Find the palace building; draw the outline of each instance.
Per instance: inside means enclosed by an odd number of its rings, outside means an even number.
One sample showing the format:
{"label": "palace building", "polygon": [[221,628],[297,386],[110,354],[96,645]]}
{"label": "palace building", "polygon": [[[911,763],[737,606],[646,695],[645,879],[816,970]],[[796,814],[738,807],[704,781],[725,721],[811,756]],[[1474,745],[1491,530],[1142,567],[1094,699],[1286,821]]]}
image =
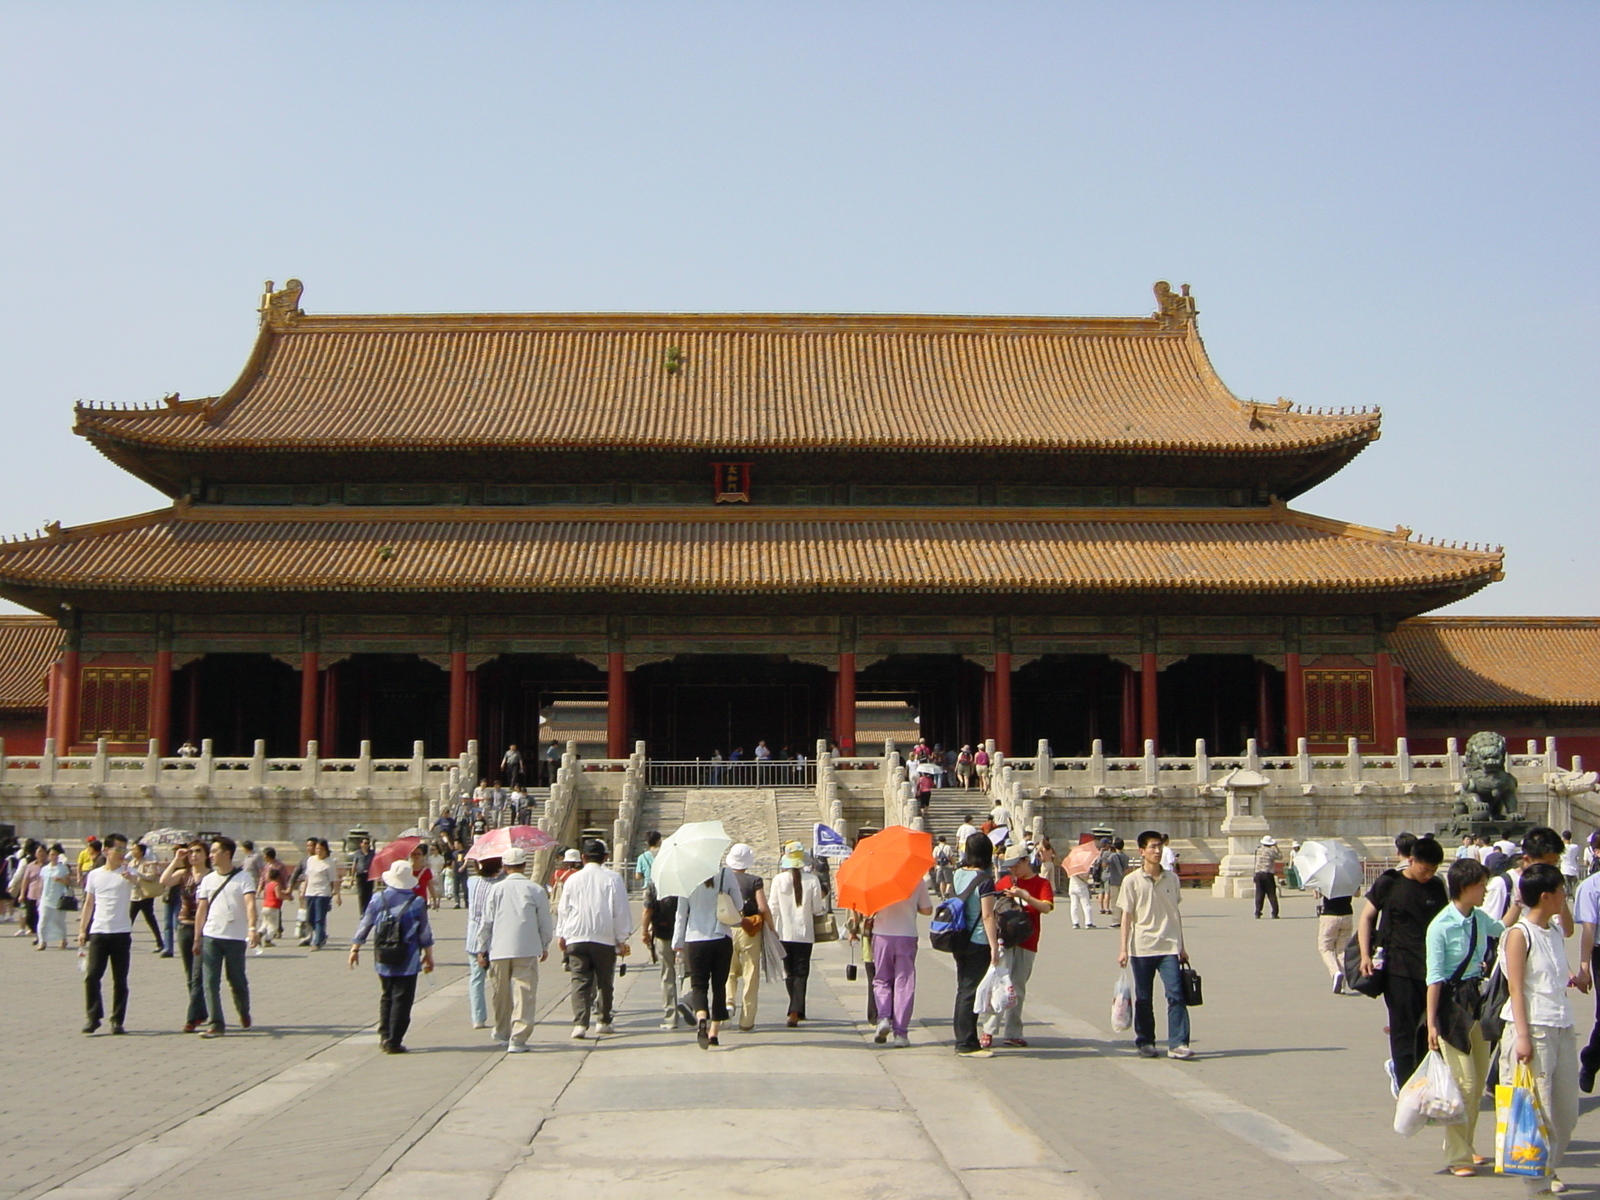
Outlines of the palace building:
{"label": "palace building", "polygon": [[1252,737],[1265,749],[1393,746],[1425,703],[1430,737],[1477,704],[1472,658],[1494,639],[1470,622],[1411,620],[1500,578],[1502,555],[1303,513],[1290,503],[1379,437],[1377,411],[1314,411],[1236,398],[1210,366],[1190,296],[1159,283],[1153,316],[1098,318],[746,314],[310,315],[294,280],[264,297],[259,338],[239,380],[220,395],[133,408],[79,405],[75,428],[110,460],[172,498],[157,511],[0,543],[0,594],[50,618],[47,732],[60,748],[212,740],[218,754],[297,753],[314,740],[325,754],[406,754],[420,737],[434,755],[570,740],[617,759],[641,739],[659,760],[833,743],[848,755],[886,711],[945,746],[992,738],[1003,751],[1047,740],[1061,753],[1208,746],[1232,754]]}

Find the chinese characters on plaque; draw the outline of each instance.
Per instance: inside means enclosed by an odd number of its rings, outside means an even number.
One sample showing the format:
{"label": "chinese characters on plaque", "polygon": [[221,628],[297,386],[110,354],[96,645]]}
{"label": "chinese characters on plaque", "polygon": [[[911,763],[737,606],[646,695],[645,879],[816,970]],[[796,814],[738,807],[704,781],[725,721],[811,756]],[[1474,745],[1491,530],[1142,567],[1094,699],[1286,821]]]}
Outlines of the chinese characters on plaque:
{"label": "chinese characters on plaque", "polygon": [[714,480],[714,502],[718,504],[729,503],[750,503],[750,481],[751,463],[720,462],[713,464]]}

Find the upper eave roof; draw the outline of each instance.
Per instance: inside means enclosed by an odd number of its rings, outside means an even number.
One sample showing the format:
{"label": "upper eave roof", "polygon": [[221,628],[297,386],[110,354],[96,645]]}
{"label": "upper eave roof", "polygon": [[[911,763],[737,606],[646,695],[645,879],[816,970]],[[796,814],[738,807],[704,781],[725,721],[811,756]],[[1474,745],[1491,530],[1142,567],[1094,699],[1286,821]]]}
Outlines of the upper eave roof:
{"label": "upper eave roof", "polygon": [[1382,532],[1274,506],[1257,509],[948,509],[648,509],[429,508],[398,515],[394,510],[329,507],[271,510],[182,505],[169,509],[0,545],[0,586],[24,591],[363,592],[758,594],[814,592],[1016,594],[1163,592],[1246,594],[1425,592],[1483,586],[1501,574],[1502,553],[1410,541],[1408,531]]}
{"label": "upper eave roof", "polygon": [[1192,301],[1169,294],[1153,317],[1081,318],[835,314],[493,314],[307,316],[299,311],[299,286],[267,297],[262,333],[240,380],[222,396],[134,410],[79,405],[76,428],[126,465],[129,452],[343,450],[644,448],[740,452],[811,450],[1018,451],[1281,456],[1344,448],[1346,458],[1379,434],[1378,412],[1298,412],[1291,404],[1242,402],[1218,379],[1196,330]]}
{"label": "upper eave roof", "polygon": [[1402,621],[1390,638],[1408,673],[1408,704],[1414,707],[1476,708],[1539,707],[1600,707],[1600,618],[1498,617],[1494,618],[1430,617]]}
{"label": "upper eave roof", "polygon": [[0,615],[0,710],[11,711],[44,709],[47,703],[47,678],[50,666],[56,657],[62,640],[62,631],[54,621],[44,617],[23,615]]}

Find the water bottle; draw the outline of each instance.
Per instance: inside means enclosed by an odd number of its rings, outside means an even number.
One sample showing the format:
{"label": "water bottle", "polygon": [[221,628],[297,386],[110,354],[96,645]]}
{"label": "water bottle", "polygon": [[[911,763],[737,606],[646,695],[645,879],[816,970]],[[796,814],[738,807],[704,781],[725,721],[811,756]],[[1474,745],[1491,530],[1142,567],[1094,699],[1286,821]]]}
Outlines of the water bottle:
{"label": "water bottle", "polygon": [[87,970],[87,952],[86,948],[80,947],[77,954],[78,964],[78,968],[80,972],[86,974]]}

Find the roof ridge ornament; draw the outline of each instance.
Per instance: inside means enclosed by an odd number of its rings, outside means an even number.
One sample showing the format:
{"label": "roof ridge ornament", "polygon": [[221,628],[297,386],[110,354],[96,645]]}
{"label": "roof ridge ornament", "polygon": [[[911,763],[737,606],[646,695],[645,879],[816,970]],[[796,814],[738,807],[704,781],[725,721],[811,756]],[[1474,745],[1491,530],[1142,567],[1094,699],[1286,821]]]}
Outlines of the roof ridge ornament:
{"label": "roof ridge ornament", "polygon": [[260,309],[262,325],[275,329],[286,328],[305,315],[298,303],[305,287],[299,279],[289,279],[282,289],[275,290],[274,281],[266,281]]}
{"label": "roof ridge ornament", "polygon": [[1167,281],[1156,281],[1153,290],[1158,303],[1158,310],[1151,315],[1160,321],[1164,330],[1176,332],[1185,330],[1193,325],[1198,311],[1195,300],[1191,295],[1189,283],[1182,284],[1179,292],[1175,292]]}

